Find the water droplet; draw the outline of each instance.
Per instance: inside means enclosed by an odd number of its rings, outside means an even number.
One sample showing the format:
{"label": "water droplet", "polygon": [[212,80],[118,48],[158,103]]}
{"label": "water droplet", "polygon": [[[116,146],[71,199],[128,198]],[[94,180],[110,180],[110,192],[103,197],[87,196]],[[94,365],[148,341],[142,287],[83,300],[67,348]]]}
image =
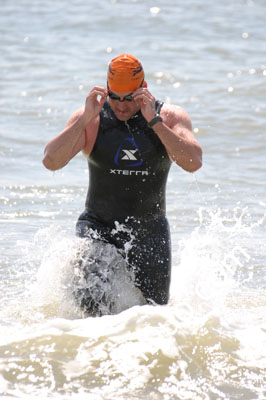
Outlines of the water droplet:
{"label": "water droplet", "polygon": [[160,8],[158,7],[152,7],[151,6],[150,11],[152,15],[156,15],[160,12]]}
{"label": "water droplet", "polygon": [[156,78],[162,78],[164,74],[162,73],[164,72],[156,72],[155,75]]}
{"label": "water droplet", "polygon": [[174,88],[179,88],[181,84],[179,83],[181,82],[175,82],[173,85]]}

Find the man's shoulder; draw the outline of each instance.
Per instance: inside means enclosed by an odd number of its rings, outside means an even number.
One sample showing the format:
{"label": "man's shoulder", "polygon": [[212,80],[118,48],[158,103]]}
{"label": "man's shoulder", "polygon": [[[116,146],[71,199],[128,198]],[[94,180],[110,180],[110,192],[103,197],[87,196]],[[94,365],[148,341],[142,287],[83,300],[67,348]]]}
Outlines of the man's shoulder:
{"label": "man's shoulder", "polygon": [[186,123],[184,124],[190,123],[190,118],[188,114],[184,108],[178,105],[166,103],[164,103],[161,112],[163,119],[168,126],[172,126],[178,123]]}
{"label": "man's shoulder", "polygon": [[181,114],[186,113],[186,111],[181,106],[173,104],[167,103],[163,103],[162,110],[163,113],[168,113],[180,115]]}
{"label": "man's shoulder", "polygon": [[81,107],[75,110],[72,114],[70,118],[76,118],[82,115],[84,111],[84,106],[81,106]]}
{"label": "man's shoulder", "polygon": [[66,126],[69,126],[76,122],[83,113],[84,111],[84,107],[80,107],[80,108],[73,112],[70,117],[69,117],[67,121]]}
{"label": "man's shoulder", "polygon": [[[66,126],[69,126],[76,122],[82,116],[84,112],[84,106],[82,106],[75,111],[72,114],[69,118],[66,124]],[[93,128],[99,124],[99,115],[98,115],[90,121],[86,127],[86,130],[91,128],[91,127]]]}

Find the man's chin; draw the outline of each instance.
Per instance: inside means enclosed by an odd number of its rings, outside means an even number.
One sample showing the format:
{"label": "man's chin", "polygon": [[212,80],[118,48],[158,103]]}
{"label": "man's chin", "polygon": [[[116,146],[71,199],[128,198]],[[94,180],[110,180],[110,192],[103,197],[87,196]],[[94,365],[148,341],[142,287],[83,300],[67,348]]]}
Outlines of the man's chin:
{"label": "man's chin", "polygon": [[120,120],[123,121],[127,121],[132,115],[131,113],[127,112],[115,112],[116,117]]}

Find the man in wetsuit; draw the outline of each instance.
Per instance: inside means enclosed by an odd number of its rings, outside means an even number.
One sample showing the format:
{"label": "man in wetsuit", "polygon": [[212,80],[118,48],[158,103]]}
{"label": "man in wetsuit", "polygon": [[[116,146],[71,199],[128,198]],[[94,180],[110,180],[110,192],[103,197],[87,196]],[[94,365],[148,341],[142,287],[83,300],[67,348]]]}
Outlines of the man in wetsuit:
{"label": "man in wetsuit", "polygon": [[[171,269],[171,258],[170,237],[165,206],[165,192],[168,173],[172,162],[192,173],[201,167],[202,150],[193,135],[190,117],[181,107],[160,102],[156,100],[147,87],[142,66],[138,59],[128,54],[122,54],[111,61],[108,68],[107,87],[94,86],[87,96],[85,106],[76,111],[69,119],[63,132],[47,144],[43,161],[44,166],[52,171],[63,168],[81,149],[88,159],[89,173],[89,187],[84,211],[79,218],[77,225],[77,232],[80,237],[87,237],[95,231],[102,242],[113,244],[125,257],[129,268],[134,269],[136,286],[140,289],[147,302],[159,304],[168,303]],[[84,299],[79,303],[89,314],[91,302]],[[129,238],[124,232],[131,231],[131,245],[126,249]],[[117,223],[122,224],[124,228],[120,234],[115,228]],[[82,294],[86,297],[86,291]]]}

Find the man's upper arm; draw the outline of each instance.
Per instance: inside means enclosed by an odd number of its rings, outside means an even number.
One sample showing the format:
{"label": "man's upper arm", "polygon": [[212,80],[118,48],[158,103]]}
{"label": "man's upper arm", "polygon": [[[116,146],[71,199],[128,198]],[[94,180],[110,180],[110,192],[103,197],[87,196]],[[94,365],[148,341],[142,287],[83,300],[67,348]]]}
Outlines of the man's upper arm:
{"label": "man's upper arm", "polygon": [[177,130],[179,134],[183,135],[182,134],[183,131],[187,133],[191,132],[192,137],[193,136],[192,129],[192,123],[191,119],[188,114],[183,108],[178,106],[173,105],[169,107],[168,116],[166,123],[169,127],[175,131]]}
{"label": "man's upper arm", "polygon": [[[99,125],[100,120],[99,115],[98,116],[92,119],[87,125],[84,130],[84,134],[80,136],[80,137],[74,147],[71,158],[73,158],[78,152],[82,151],[84,155],[88,157],[92,150],[97,136]],[[69,119],[66,124],[65,130],[66,129],[72,126],[80,117],[84,111],[84,107],[82,107],[74,113]]]}
{"label": "man's upper arm", "polygon": [[[84,129],[84,134],[80,136],[77,142],[74,147],[72,152],[71,157],[72,158],[78,153],[82,150],[83,150],[86,144],[85,130]],[[80,108],[70,116],[66,123],[65,128],[66,129],[70,128],[78,120],[82,114],[83,110],[83,108]]]}
{"label": "man's upper arm", "polygon": [[201,165],[202,150],[199,144],[195,138],[192,129],[192,123],[190,118],[186,111],[181,107],[173,105],[166,105],[162,115],[164,123],[173,134],[168,136],[168,141],[163,139],[163,135],[161,139],[165,146],[171,161],[174,161],[185,170],[192,172],[196,171]]}

